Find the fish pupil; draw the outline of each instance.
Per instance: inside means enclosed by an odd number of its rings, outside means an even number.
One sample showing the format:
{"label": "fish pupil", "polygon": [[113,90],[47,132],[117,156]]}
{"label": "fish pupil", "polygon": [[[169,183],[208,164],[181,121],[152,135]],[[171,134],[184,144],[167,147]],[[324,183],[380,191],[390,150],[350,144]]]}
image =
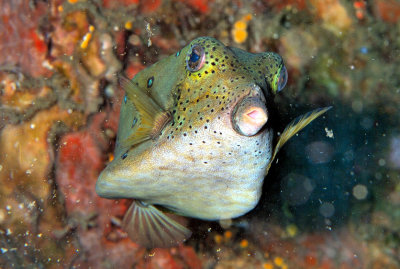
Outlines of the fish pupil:
{"label": "fish pupil", "polygon": [[194,52],[192,52],[190,59],[191,62],[193,63],[197,62],[200,58],[200,56]]}

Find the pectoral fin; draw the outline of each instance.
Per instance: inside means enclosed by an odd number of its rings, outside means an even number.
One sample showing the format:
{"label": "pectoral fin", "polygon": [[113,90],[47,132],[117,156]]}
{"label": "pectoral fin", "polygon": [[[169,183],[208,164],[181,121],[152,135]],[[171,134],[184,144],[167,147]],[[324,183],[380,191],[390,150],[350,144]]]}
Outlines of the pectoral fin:
{"label": "pectoral fin", "polygon": [[122,76],[119,77],[119,82],[121,86],[125,91],[128,99],[132,103],[139,114],[139,121],[137,125],[137,128],[128,138],[120,142],[126,145],[132,146],[134,145],[150,139],[153,139],[158,136],[167,123],[171,120],[171,116],[169,112],[163,110],[149,95],[130,80]]}
{"label": "pectoral fin", "polygon": [[161,247],[165,248],[175,246],[189,238],[192,232],[185,227],[170,218],[152,205],[148,205],[136,199],[131,205],[124,217],[122,226],[132,240],[142,246],[148,248]]}
{"label": "pectoral fin", "polygon": [[272,163],[276,156],[278,152],[282,147],[289,139],[300,131],[315,119],[330,109],[332,108],[330,107],[324,107],[326,108],[322,108],[316,109],[307,113],[296,118],[285,128],[278,141],[276,145],[271,159],[266,170],[266,174],[267,174],[270,168]]}

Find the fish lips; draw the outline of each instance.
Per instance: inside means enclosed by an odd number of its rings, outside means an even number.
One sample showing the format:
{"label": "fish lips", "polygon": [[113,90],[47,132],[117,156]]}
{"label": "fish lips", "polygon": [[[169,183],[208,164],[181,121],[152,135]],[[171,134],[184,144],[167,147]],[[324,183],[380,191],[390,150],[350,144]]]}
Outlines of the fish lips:
{"label": "fish lips", "polygon": [[266,101],[263,93],[260,87],[252,83],[249,88],[246,95],[241,98],[234,107],[231,120],[232,120],[232,125],[235,131],[242,135],[247,136],[253,136],[257,134],[264,127],[268,120],[268,111],[266,105]]}

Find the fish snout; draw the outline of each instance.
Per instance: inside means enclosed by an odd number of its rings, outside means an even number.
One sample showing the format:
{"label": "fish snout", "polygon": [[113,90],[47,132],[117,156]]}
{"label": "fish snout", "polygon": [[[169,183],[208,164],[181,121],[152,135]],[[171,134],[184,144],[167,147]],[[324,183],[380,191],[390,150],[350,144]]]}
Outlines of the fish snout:
{"label": "fish snout", "polygon": [[251,90],[249,94],[241,99],[236,105],[233,110],[232,119],[233,128],[239,133],[246,136],[252,136],[258,133],[267,122],[268,120],[268,112],[267,108],[265,104],[265,98],[260,89],[258,87],[252,90]]}

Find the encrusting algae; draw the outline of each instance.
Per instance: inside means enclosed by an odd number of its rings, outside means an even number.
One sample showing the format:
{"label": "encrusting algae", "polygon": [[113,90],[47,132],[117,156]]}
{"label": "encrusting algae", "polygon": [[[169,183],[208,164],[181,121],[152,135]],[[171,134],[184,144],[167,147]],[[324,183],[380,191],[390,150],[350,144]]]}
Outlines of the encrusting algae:
{"label": "encrusting algae", "polygon": [[286,141],[329,108],[315,110],[294,120],[282,133],[275,147],[273,147],[273,127],[271,123],[269,109],[273,102],[274,95],[283,89],[287,80],[287,71],[280,56],[272,52],[254,54],[235,48],[225,46],[214,38],[202,37],[194,40],[179,52],[164,59],[139,73],[131,80],[121,78],[120,83],[126,93],[122,105],[114,159],[99,176],[96,186],[97,193],[104,198],[130,198],[135,199],[124,218],[123,226],[132,240],[146,247],[170,247],[187,239],[192,234],[188,229],[173,219],[174,214],[206,220],[224,220],[238,217],[252,210],[259,201],[263,180],[276,154]]}

